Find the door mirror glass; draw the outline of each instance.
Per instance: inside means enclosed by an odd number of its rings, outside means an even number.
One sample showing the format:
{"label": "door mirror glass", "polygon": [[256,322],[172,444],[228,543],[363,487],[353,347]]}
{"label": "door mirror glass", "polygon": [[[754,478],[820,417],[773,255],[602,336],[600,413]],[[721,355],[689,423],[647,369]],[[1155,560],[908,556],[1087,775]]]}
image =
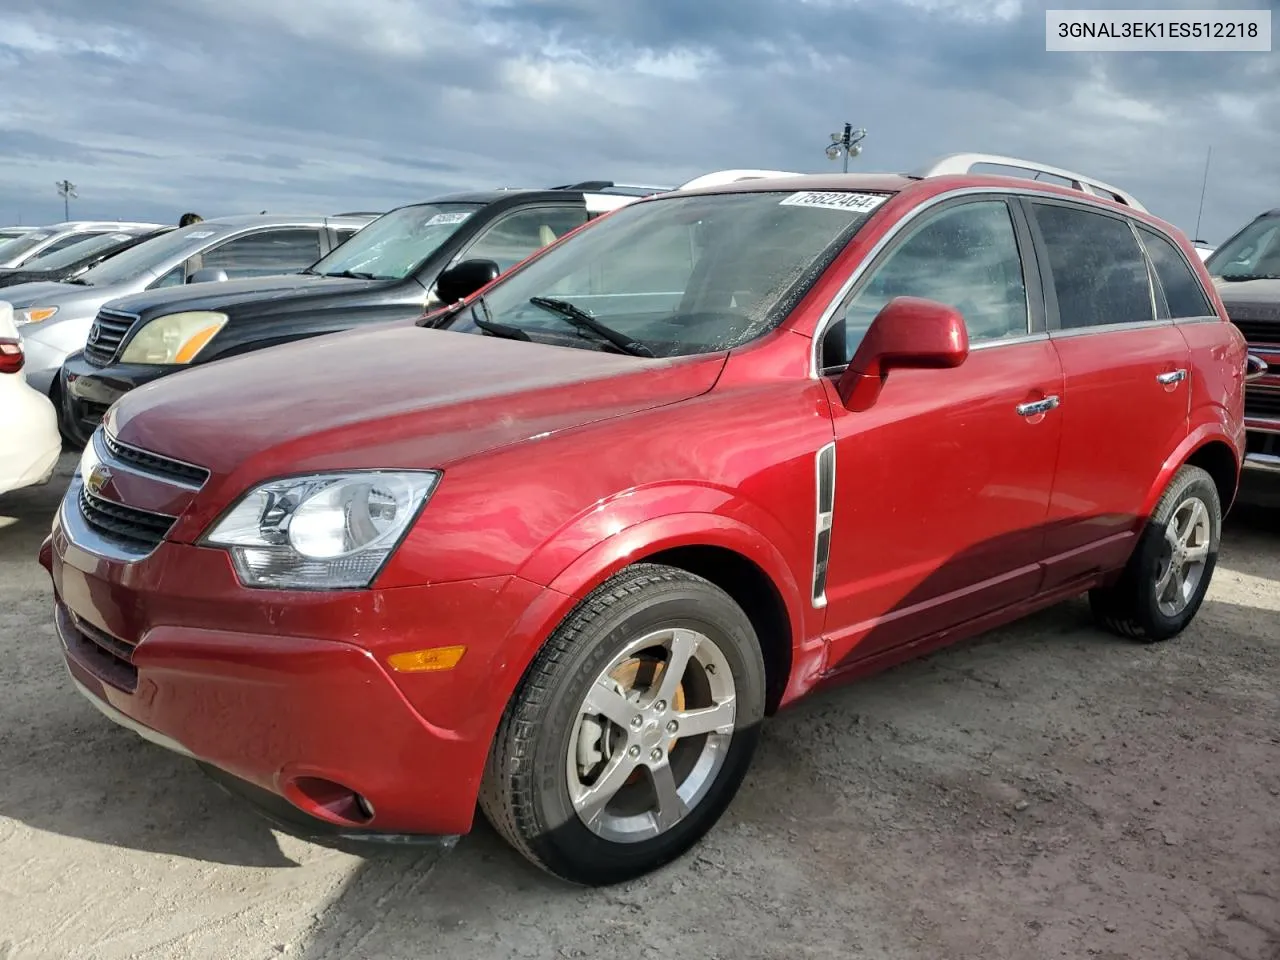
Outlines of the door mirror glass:
{"label": "door mirror glass", "polygon": [[958,367],[967,358],[969,350],[968,335],[963,316],[953,307],[927,299],[903,296],[894,298],[874,318],[850,363],[838,382],[837,388],[846,408],[856,411],[865,410],[874,404],[890,371],[898,368],[939,369]]}
{"label": "door mirror glass", "polygon": [[460,301],[488,284],[498,277],[501,271],[499,265],[495,261],[486,259],[468,259],[449,267],[438,276],[435,286],[435,293],[441,302],[447,305]]}
{"label": "door mirror glass", "polygon": [[227,270],[219,268],[203,268],[192,273],[185,282],[190,283],[221,282],[229,280]]}

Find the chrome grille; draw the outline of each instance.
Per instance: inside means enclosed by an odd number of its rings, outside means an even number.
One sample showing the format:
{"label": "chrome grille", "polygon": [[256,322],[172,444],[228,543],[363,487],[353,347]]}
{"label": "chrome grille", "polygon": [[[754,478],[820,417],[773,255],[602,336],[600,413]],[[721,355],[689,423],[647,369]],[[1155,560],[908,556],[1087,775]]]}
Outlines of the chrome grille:
{"label": "chrome grille", "polygon": [[1280,323],[1255,320],[1232,320],[1250,345],[1280,345]]}
{"label": "chrome grille", "polygon": [[106,450],[112,458],[142,472],[199,488],[208,480],[210,474],[207,469],[145,451],[120,443],[115,437],[104,431],[102,437]]}
{"label": "chrome grille", "polygon": [[98,366],[105,366],[114,360],[119,350],[121,343],[139,317],[135,315],[106,309],[102,309],[98,313],[88,336],[84,352],[84,356],[87,361]]}
{"label": "chrome grille", "polygon": [[152,549],[161,543],[177,517],[137,509],[108,501],[90,494],[86,488],[82,487],[79,496],[79,506],[86,523],[99,535],[132,548]]}
{"label": "chrome grille", "polygon": [[1280,391],[1264,391],[1251,386],[1245,393],[1245,400],[1244,411],[1246,417],[1264,419],[1280,419]]}

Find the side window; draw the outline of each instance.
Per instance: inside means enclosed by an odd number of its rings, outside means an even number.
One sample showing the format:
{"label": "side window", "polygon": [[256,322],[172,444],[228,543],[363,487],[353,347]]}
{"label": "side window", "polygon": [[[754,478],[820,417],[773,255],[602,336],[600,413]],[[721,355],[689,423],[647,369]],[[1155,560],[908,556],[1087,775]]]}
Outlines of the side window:
{"label": "side window", "polygon": [[1152,293],[1146,259],[1127,221],[1104,214],[1069,206],[1035,202],[1035,217],[1045,243],[1047,258],[1052,271],[1061,328],[1068,329],[1154,320]]}
{"label": "side window", "polygon": [[586,222],[588,214],[583,206],[531,208],[517,211],[502,218],[484,230],[473,242],[463,256],[464,259],[487,259],[495,261],[504,272],[542,247],[551,243],[564,234]]}
{"label": "side window", "polygon": [[182,285],[185,281],[185,265],[179,265],[169,271],[157,280],[151,283],[147,289],[157,289]]}
{"label": "side window", "polygon": [[1205,294],[1199,281],[1176,246],[1167,239],[1152,231],[1139,227],[1140,233],[1159,280],[1172,319],[1211,316],[1216,314]]}
{"label": "side window", "polygon": [[1002,199],[963,203],[929,217],[895,246],[883,262],[879,263],[846,308],[844,318],[828,335],[824,348],[824,367],[849,363],[873,319],[890,300],[902,296],[922,297],[950,305],[961,312],[973,343],[1027,335],[1029,329],[1027,297],[1015,230],[1008,206]]}
{"label": "side window", "polygon": [[319,230],[312,228],[290,228],[277,230],[262,230],[232,239],[203,253],[198,268],[225,270],[229,278],[252,277],[297,272],[317,261],[321,257]]}
{"label": "side window", "polygon": [[54,252],[61,250],[85,240],[102,235],[100,233],[92,232],[81,232],[67,235],[56,240],[43,249],[41,252],[42,257]]}

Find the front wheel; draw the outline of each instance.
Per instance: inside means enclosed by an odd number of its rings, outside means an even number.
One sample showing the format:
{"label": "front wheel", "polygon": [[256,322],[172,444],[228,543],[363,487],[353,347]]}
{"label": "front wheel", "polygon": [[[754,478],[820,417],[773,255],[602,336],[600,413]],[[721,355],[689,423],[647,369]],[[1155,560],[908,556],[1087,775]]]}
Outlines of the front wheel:
{"label": "front wheel", "polygon": [[1222,509],[1216,485],[1206,470],[1188,465],[1178,470],[1150,517],[1124,573],[1114,586],[1092,590],[1089,596],[1093,614],[1101,625],[1123,636],[1147,642],[1163,641],[1179,634],[1195,616],[1206,595],[1217,560],[1222,526]]}
{"label": "front wheel", "polygon": [[755,748],[764,711],[765,675],[760,646],[749,619],[730,597],[710,582],[676,568],[638,563],[597,588],[560,625],[530,666],[506,711],[491,748],[479,802],[487,818],[514,847],[541,868],[572,882],[596,886],[624,881],[656,869],[689,850],[719,818],[740,786]]}

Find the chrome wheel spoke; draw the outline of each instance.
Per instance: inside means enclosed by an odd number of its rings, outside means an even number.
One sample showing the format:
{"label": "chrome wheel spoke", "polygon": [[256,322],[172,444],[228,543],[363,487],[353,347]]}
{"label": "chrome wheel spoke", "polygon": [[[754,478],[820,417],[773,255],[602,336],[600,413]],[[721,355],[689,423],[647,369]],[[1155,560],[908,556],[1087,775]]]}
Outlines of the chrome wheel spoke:
{"label": "chrome wheel spoke", "polygon": [[684,801],[679,795],[670,764],[665,761],[650,768],[650,776],[656,798],[657,806],[653,814],[654,821],[660,833],[668,830],[687,815],[688,809]]}
{"label": "chrome wheel spoke", "polygon": [[1171,560],[1169,565],[1163,574],[1157,581],[1155,588],[1156,597],[1158,602],[1163,602],[1167,595],[1171,584],[1175,580],[1176,574],[1175,566]]}
{"label": "chrome wheel spoke", "polygon": [[589,827],[595,824],[609,802],[623,786],[634,771],[638,764],[626,754],[622,753],[615,757],[594,784],[582,791],[574,800],[574,806],[580,816]]}
{"label": "chrome wheel spoke", "polygon": [[601,715],[621,727],[626,728],[636,714],[636,705],[615,689],[611,681],[606,677],[600,677],[588,692],[582,713]]}
{"label": "chrome wheel spoke", "polygon": [[1198,500],[1193,500],[1185,528],[1181,532],[1178,537],[1180,545],[1186,548],[1194,534],[1199,532],[1203,523],[1207,518],[1207,511],[1202,502]]}
{"label": "chrome wheel spoke", "polygon": [[730,698],[710,707],[673,713],[672,718],[678,725],[677,735],[679,738],[692,737],[712,733],[729,734],[733,732],[736,713],[736,703],[734,698]]}
{"label": "chrome wheel spoke", "polygon": [[672,633],[668,660],[662,674],[659,686],[654,698],[654,702],[662,701],[671,704],[698,645],[699,637],[691,631],[676,629]]}

